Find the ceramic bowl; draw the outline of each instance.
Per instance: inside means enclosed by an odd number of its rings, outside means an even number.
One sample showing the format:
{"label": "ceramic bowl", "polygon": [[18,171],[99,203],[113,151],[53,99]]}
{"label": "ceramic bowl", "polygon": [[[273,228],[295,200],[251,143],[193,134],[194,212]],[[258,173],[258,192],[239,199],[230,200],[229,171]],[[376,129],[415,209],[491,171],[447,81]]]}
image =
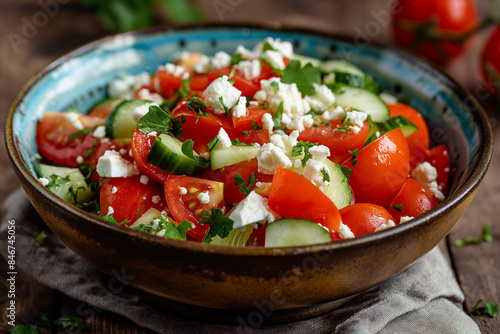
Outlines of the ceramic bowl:
{"label": "ceramic bowl", "polygon": [[[338,305],[337,301],[361,292],[398,274],[436,246],[451,230],[471,201],[487,169],[492,153],[492,133],[487,117],[475,99],[450,78],[437,69],[405,52],[375,44],[356,46],[351,38],[304,30],[283,28],[275,29],[259,26],[234,26],[207,25],[177,29],[157,29],[110,36],[83,46],[58,59],[30,80],[18,95],[9,113],[6,125],[6,141],[12,162],[23,187],[40,216],[62,241],[93,266],[105,273],[123,270],[132,278],[128,284],[145,292],[171,310],[194,318],[236,322],[240,319],[262,323],[296,320],[324,312]],[[120,73],[135,73],[154,70],[157,66],[173,60],[175,54],[185,50],[202,52],[211,56],[220,49],[232,54],[240,43],[249,49],[268,35],[293,42],[295,52],[323,59],[346,59],[374,76],[383,89],[401,98],[420,111],[430,124],[431,143],[447,145],[452,165],[449,196],[434,209],[409,222],[390,229],[353,239],[333,243],[302,247],[278,248],[236,248],[210,245],[160,238],[108,223],[61,200],[37,182],[35,129],[44,112],[74,109],[85,112],[96,102],[105,97],[107,84]]]}

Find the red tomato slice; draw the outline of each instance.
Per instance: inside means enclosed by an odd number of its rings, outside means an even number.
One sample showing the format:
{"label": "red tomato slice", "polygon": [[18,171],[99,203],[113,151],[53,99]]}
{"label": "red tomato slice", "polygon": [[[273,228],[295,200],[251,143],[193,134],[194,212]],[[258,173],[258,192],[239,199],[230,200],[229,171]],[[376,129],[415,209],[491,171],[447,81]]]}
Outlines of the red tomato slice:
{"label": "red tomato slice", "polygon": [[[37,127],[36,141],[40,153],[48,159],[59,164],[70,167],[76,167],[80,164],[76,161],[79,156],[83,157],[85,151],[91,150],[93,146],[95,137],[87,135],[69,139],[70,135],[79,131],[66,117],[69,113],[65,112],[56,113],[54,112],[47,112]],[[104,120],[99,117],[94,117],[80,114],[76,114],[83,127],[91,127],[104,124]]]}
{"label": "red tomato slice", "polygon": [[241,201],[245,196],[240,191],[240,187],[234,184],[234,178],[236,174],[240,174],[246,182],[251,174],[253,172],[257,174],[257,182],[271,182],[274,176],[258,173],[258,166],[257,159],[251,159],[251,160],[231,165],[215,170],[208,168],[202,174],[201,178],[211,180],[218,181],[224,183],[224,196],[228,204],[235,204]]}
{"label": "red tomato slice", "polygon": [[448,152],[445,145],[438,145],[432,149],[427,152],[427,157],[425,161],[429,162],[432,166],[436,168],[438,175],[436,181],[438,185],[439,190],[446,196],[447,190],[447,185],[449,176],[450,168],[450,160]]}
{"label": "red tomato slice", "polygon": [[342,220],[339,211],[333,201],[329,198],[311,182],[301,175],[292,171],[282,168],[277,168],[273,180],[269,197],[268,204],[271,209],[283,217],[300,218],[308,219],[312,220],[331,231],[337,231]]}
{"label": "red tomato slice", "polygon": [[[416,217],[423,213],[427,212],[438,204],[438,202],[430,192],[419,182],[412,178],[408,178],[389,206],[388,210],[397,221],[398,224],[402,216]],[[393,207],[397,205],[402,205],[402,209],[397,209]]]}
{"label": "red tomato slice", "polygon": [[399,116],[404,116],[411,122],[418,127],[418,130],[406,138],[407,140],[410,152],[410,159],[412,167],[416,166],[426,154],[429,148],[429,133],[427,125],[424,119],[420,113],[408,105],[398,103],[393,105],[389,105],[390,113],[390,117]]}
{"label": "red tomato slice", "polygon": [[258,228],[253,230],[249,237],[247,242],[247,246],[257,246],[264,247],[265,245],[265,239],[266,231],[268,224],[267,220],[266,223],[261,226]]}
{"label": "red tomato slice", "polygon": [[[192,223],[193,228],[186,233],[201,243],[204,240],[210,228],[209,224],[200,224],[199,221],[204,210],[210,210],[217,207],[225,210],[224,201],[224,185],[223,183],[186,176],[170,175],[164,185],[165,194],[167,203],[172,215],[177,222],[181,222],[186,220]],[[208,192],[209,200],[207,203],[202,203],[198,197],[201,193]],[[181,194],[181,187],[186,189],[186,194]]]}
{"label": "red tomato slice", "polygon": [[[260,84],[256,84],[251,80],[246,79],[244,75],[239,71],[235,70],[234,76],[231,78],[234,82],[234,87],[241,91],[243,96],[250,96],[255,94],[260,88]],[[229,77],[231,73],[232,69],[228,68],[229,69],[224,69],[213,71],[208,74],[208,79],[210,83],[216,79],[221,75],[225,75]]]}
{"label": "red tomato slice", "polygon": [[168,99],[174,97],[174,90],[178,90],[182,85],[182,80],[180,76],[175,76],[172,74],[167,72],[164,67],[159,67],[155,73],[155,77],[158,82],[163,96]]}
{"label": "red tomato slice", "polygon": [[242,133],[235,136],[237,138],[243,143],[248,144],[257,143],[262,146],[262,145],[266,143],[270,143],[270,138],[269,131],[266,129],[261,129],[257,130],[253,130],[245,134]]}
{"label": "red tomato slice", "polygon": [[208,75],[204,74],[200,74],[192,73],[190,75],[191,80],[190,83],[190,89],[194,91],[204,91],[208,86],[210,82],[209,81]]}
{"label": "red tomato slice", "polygon": [[[131,221],[125,225],[130,225],[149,209],[154,208],[160,211],[166,209],[164,193],[162,185],[150,180],[147,184],[140,183],[140,176],[125,178],[105,178],[102,184],[100,192],[100,203],[102,215],[108,215],[110,206],[113,211],[112,215],[118,223],[127,220]],[[160,200],[157,201],[158,196]]]}
{"label": "red tomato slice", "polygon": [[[119,140],[114,139],[107,141],[101,141],[98,143],[94,152],[89,158],[88,163],[91,168],[96,166],[100,157],[108,150],[118,151],[123,158],[133,163],[133,158],[129,155],[130,145],[123,142]],[[100,177],[95,170],[92,176],[93,181],[98,182]]]}
{"label": "red tomato slice", "polygon": [[154,180],[160,183],[164,183],[168,177],[169,173],[168,173],[146,161],[147,157],[156,137],[157,136],[150,136],[141,132],[140,130],[136,129],[132,137],[132,141],[131,146],[133,157],[139,169],[148,176]]}
{"label": "red tomato slice", "polygon": [[353,233],[355,237],[375,232],[378,227],[391,221],[396,224],[398,223],[390,213],[385,208],[378,205],[367,203],[357,203],[345,207],[340,210],[343,224],[347,225]]}
{"label": "red tomato slice", "polygon": [[410,168],[408,144],[400,128],[387,133],[365,147],[357,154],[357,163],[354,167],[349,159],[342,164],[353,170],[349,182],[355,193],[357,201],[363,203],[371,203],[387,207],[408,177]]}
{"label": "red tomato slice", "polygon": [[232,119],[235,133],[240,133],[246,130],[253,130],[253,122],[257,123],[260,128],[262,128],[262,116],[269,111],[260,106],[256,106],[250,105],[247,109],[247,115],[242,117],[236,117],[232,116]]}
{"label": "red tomato slice", "polygon": [[193,111],[189,110],[187,104],[183,102],[179,103],[172,112],[172,117],[180,117],[182,114],[185,118],[187,122],[183,124],[183,132],[180,139],[184,141],[188,139],[192,139],[194,143],[194,150],[198,153],[203,153],[208,152],[207,143],[218,134],[221,127],[225,129],[229,136],[232,136],[233,128],[231,118],[221,115],[210,114],[209,116],[201,116],[197,122],[198,114]]}
{"label": "red tomato slice", "polygon": [[357,133],[353,133],[352,131],[345,132],[333,131],[344,125],[339,121],[330,121],[328,122],[316,123],[317,127],[313,126],[304,129],[299,135],[298,140],[304,141],[308,141],[313,143],[318,142],[323,145],[327,146],[330,150],[330,155],[329,159],[338,164],[340,164],[352,155],[348,151],[362,148],[366,140],[369,130],[369,122],[365,121],[361,131]]}

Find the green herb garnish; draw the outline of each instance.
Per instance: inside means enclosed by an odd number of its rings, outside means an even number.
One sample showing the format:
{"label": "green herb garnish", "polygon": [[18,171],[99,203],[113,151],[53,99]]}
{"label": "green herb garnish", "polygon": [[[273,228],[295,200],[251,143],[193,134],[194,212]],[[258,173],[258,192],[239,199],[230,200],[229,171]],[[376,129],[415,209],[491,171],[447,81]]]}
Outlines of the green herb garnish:
{"label": "green herb garnish", "polygon": [[211,208],[210,212],[205,209],[199,222],[203,224],[210,224],[210,229],[206,241],[210,243],[211,238],[217,236],[221,238],[226,238],[229,234],[229,233],[233,228],[233,221],[229,218],[224,216],[222,209],[218,208]]}
{"label": "green herb garnish", "polygon": [[35,240],[38,245],[42,245],[47,237],[48,236],[43,230],[36,238]]}
{"label": "green herb garnish", "polygon": [[318,143],[314,143],[301,141],[298,141],[296,145],[292,148],[292,157],[302,156],[300,155],[304,154],[304,158],[300,161],[302,161],[302,165],[304,168],[308,159],[312,158],[312,154],[309,153],[309,148],[313,147],[318,145]]}
{"label": "green herb garnish", "polygon": [[248,180],[247,184],[241,175],[237,173],[234,177],[235,182],[233,184],[240,187],[240,193],[241,193],[246,196],[250,193],[254,186],[256,182],[257,178],[257,173],[253,172],[249,175]]}
{"label": "green herb garnish", "polygon": [[[493,318],[497,317],[499,312],[497,304],[492,304],[487,302],[482,299],[479,299],[475,305],[474,305],[470,311],[471,314],[476,315],[487,315]],[[487,307],[478,307],[479,303],[485,303],[483,304]]]}
{"label": "green herb garnish", "polygon": [[484,225],[482,229],[482,236],[477,238],[468,237],[463,239],[459,239],[455,240],[454,245],[457,247],[461,247],[467,245],[474,244],[478,244],[484,242],[491,242],[493,238],[493,234],[492,233],[489,225]]}
{"label": "green herb garnish", "polygon": [[301,62],[297,60],[291,60],[287,67],[285,68],[284,73],[281,79],[281,82],[290,84],[292,83],[296,83],[298,90],[304,95],[314,95],[316,91],[313,84],[316,83],[318,84],[321,83],[321,70],[317,67],[313,66],[311,63],[307,63],[304,67],[301,68]]}
{"label": "green herb garnish", "polygon": [[404,209],[403,205],[397,204],[393,206],[393,209],[399,212],[403,212],[403,207]]}
{"label": "green herb garnish", "polygon": [[185,155],[198,163],[201,167],[206,168],[210,165],[210,161],[206,160],[202,157],[197,155],[195,157],[193,149],[194,144],[193,140],[189,139],[188,139],[182,143],[182,145],[181,149],[184,155]]}

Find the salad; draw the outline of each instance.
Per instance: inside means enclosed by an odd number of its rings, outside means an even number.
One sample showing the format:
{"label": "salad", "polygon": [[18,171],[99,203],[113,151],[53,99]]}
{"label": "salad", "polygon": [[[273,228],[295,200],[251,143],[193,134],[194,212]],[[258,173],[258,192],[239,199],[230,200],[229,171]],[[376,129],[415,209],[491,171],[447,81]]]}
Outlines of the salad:
{"label": "salad", "polygon": [[84,114],[76,111],[46,112],[37,127],[37,145],[41,155],[38,172],[41,184],[63,199],[112,223],[162,237],[223,245],[280,247],[332,242],[356,237],[402,224],[431,209],[444,199],[450,167],[448,153],[444,145],[430,146],[429,131],[423,117],[413,108],[380,91],[375,78],[350,63],[340,60],[322,61],[294,53],[290,42],[268,37],[251,50],[239,45],[232,55],[221,51],[212,56],[194,52],[181,52],[174,62],[159,66],[154,73],[122,74],[108,85],[108,97]]}

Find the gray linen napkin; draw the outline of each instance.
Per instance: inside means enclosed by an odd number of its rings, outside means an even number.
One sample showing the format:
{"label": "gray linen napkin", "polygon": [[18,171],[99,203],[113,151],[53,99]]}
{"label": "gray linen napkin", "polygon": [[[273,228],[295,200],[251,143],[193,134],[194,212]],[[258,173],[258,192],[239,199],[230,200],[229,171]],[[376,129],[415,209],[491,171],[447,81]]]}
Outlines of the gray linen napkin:
{"label": "gray linen napkin", "polygon": [[[177,317],[157,308],[143,300],[129,289],[112,289],[113,294],[108,287],[113,279],[97,271],[67,247],[60,247],[61,241],[53,235],[36,213],[21,189],[11,195],[3,205],[0,232],[1,247],[0,252],[6,258],[7,242],[6,228],[8,220],[15,220],[16,232],[16,266],[46,285],[80,301],[75,311],[75,315],[92,315],[105,310],[127,317],[140,326],[162,333],[250,333],[254,332],[269,333],[445,333],[480,333],[476,324],[461,308],[464,297],[446,261],[437,247],[407,270],[388,281],[361,294],[340,308],[318,317],[297,322],[256,328],[203,323]],[[49,235],[45,243],[40,246],[35,241],[36,236],[43,230]]]}

